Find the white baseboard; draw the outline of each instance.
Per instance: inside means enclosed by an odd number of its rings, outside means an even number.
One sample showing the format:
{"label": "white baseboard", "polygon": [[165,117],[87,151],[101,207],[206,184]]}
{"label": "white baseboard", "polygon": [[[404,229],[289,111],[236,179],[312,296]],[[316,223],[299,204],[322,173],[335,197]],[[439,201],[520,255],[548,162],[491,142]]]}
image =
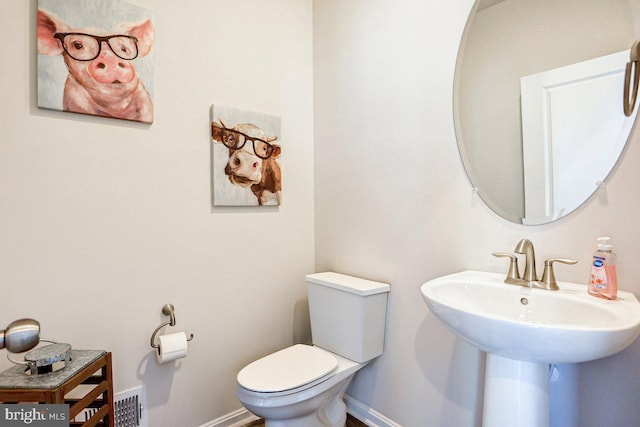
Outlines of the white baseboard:
{"label": "white baseboard", "polygon": [[[402,426],[354,398],[345,394],[344,398],[347,408],[348,413],[362,422],[371,427],[402,427]],[[244,408],[242,408],[204,424],[198,427],[241,427],[260,418],[252,414]]]}
{"label": "white baseboard", "polygon": [[362,422],[371,427],[402,427],[402,426],[354,398],[345,394],[344,398],[347,408],[347,412],[352,416]]}
{"label": "white baseboard", "polygon": [[251,422],[259,419],[260,418],[252,414],[244,408],[242,408],[230,413],[204,424],[198,427],[241,427]]}

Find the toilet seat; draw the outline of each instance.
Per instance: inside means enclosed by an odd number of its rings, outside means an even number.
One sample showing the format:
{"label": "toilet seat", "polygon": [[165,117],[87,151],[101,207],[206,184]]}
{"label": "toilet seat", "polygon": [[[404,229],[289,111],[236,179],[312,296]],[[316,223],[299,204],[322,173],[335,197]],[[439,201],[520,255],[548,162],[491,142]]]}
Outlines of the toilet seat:
{"label": "toilet seat", "polygon": [[248,365],[239,372],[237,379],[240,386],[253,392],[264,393],[274,396],[294,393],[314,386],[332,376],[338,368],[338,360],[331,353],[313,346],[297,344],[262,358]]}

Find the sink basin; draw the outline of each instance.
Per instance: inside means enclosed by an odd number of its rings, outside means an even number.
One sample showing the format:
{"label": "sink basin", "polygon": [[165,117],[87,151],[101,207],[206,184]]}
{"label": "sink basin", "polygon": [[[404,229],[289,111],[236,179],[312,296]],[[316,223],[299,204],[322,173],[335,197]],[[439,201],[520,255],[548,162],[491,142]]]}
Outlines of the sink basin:
{"label": "sink basin", "polygon": [[487,353],[484,394],[483,427],[550,427],[549,396],[549,363],[577,363],[613,355],[630,345],[640,334],[640,304],[633,294],[620,291],[616,301],[602,300],[588,295],[586,285],[559,282],[560,291],[552,291],[527,288],[503,283],[506,275],[474,271],[465,271],[432,280],[422,285],[421,292],[426,303],[433,313],[456,334]]}
{"label": "sink basin", "polygon": [[431,280],[421,287],[421,292],[427,305],[436,316],[458,335],[483,351],[507,358],[536,363],[574,363],[592,360],[612,355],[629,346],[640,335],[640,304],[633,294],[620,291],[616,301],[603,300],[589,296],[585,285],[559,282],[560,291],[549,291],[504,284],[505,274],[470,271],[466,271]]}

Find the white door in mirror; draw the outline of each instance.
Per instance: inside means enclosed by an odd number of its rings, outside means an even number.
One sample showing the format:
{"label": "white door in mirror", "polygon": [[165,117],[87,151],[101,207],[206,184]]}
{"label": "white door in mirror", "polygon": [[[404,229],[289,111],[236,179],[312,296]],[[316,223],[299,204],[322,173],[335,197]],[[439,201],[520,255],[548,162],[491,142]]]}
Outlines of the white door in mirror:
{"label": "white door in mirror", "polygon": [[626,117],[621,106],[625,66],[630,52],[626,50],[612,54],[527,76],[521,78],[522,123],[525,197],[525,224],[540,224],[573,211],[597,190],[597,182],[603,182],[613,167],[624,147],[634,121],[634,117]]}

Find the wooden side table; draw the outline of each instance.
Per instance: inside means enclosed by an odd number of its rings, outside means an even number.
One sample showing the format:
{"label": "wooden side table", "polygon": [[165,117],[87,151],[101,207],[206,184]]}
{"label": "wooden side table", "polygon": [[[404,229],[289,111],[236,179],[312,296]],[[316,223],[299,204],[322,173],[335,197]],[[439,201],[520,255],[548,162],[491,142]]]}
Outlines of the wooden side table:
{"label": "wooden side table", "polygon": [[[0,374],[0,403],[9,403],[30,402],[56,404],[69,404],[69,416],[71,421],[86,408],[93,408],[98,409],[87,422],[70,422],[70,426],[95,427],[114,427],[114,415],[111,353],[99,350],[71,350],[72,359],[65,367],[54,372],[38,375],[29,375],[25,373],[25,366],[17,365]],[[82,385],[90,386],[88,391],[79,398],[71,398],[67,396],[72,390],[74,395],[87,387],[77,388]]]}

